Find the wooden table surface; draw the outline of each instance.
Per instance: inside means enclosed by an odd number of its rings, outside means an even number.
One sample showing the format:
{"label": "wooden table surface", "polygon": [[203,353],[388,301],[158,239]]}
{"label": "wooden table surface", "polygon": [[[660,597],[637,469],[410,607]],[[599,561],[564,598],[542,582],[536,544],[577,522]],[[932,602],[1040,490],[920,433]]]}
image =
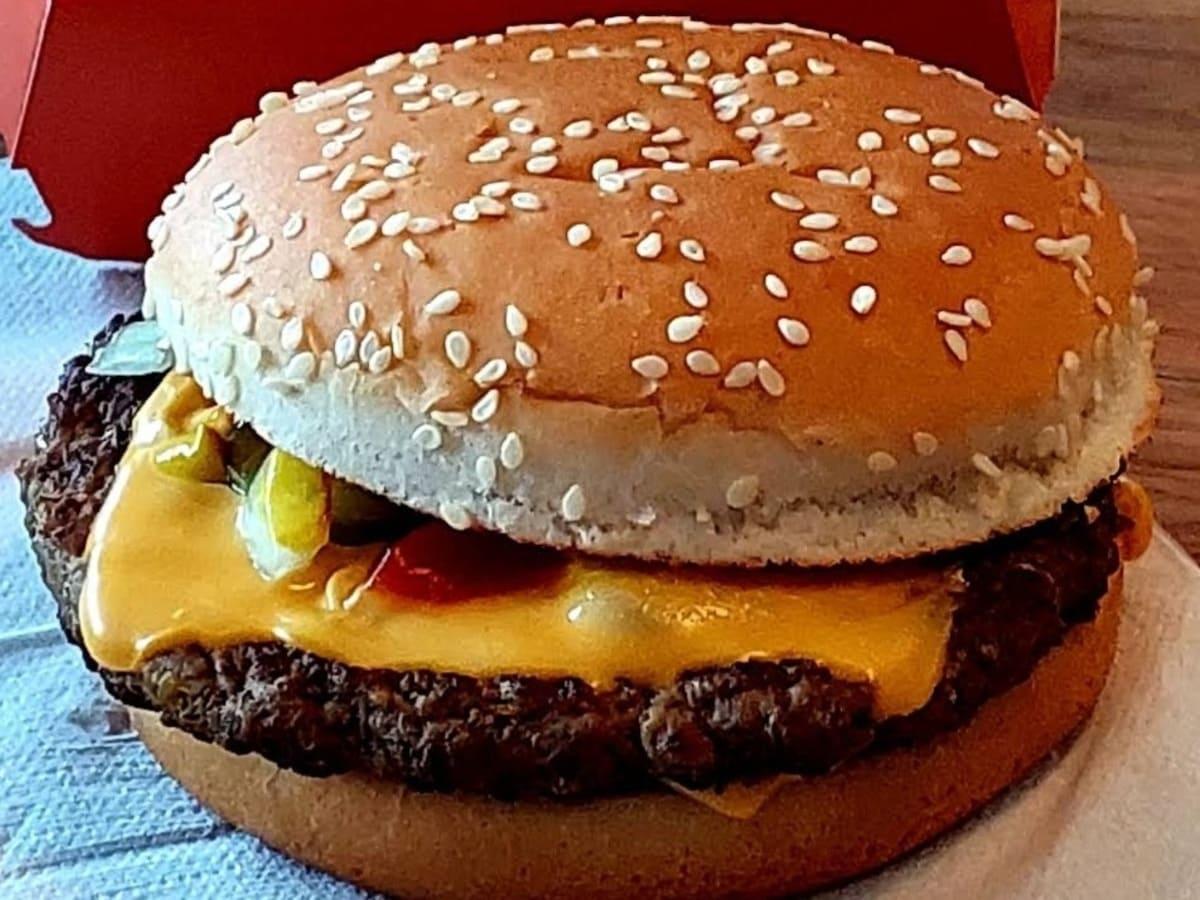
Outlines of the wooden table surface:
{"label": "wooden table surface", "polygon": [[1089,159],[1127,211],[1137,233],[1144,262],[1159,272],[1147,290],[1153,315],[1162,325],[1157,361],[1165,400],[1157,431],[1131,468],[1153,493],[1159,519],[1195,557],[1200,558],[1200,0],[1063,0],[1061,67],[1047,110],[1070,133],[1084,138]]}

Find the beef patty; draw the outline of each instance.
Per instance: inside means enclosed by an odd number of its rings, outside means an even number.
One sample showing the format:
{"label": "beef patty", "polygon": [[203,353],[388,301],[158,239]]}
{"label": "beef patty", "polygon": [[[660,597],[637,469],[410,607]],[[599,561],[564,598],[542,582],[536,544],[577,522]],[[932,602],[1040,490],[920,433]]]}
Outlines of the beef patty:
{"label": "beef patty", "polygon": [[[1112,484],[1101,485],[1083,504],[1069,504],[1055,517],[1016,533],[938,556],[958,585],[944,673],[927,704],[909,715],[874,721],[871,685],[839,678],[812,660],[755,661],[686,671],[667,687],[624,681],[600,690],[579,679],[504,675],[482,678],[426,670],[400,671],[357,668],[273,641],[219,647],[187,646],[163,652],[134,672],[108,671],[92,661],[81,639],[78,610],[87,535],[129,438],[132,416],[159,381],[159,376],[105,377],[85,372],[90,356],[82,355],[66,364],[33,455],[19,469],[27,526],[47,583],[54,593],[63,630],[116,698],[133,706],[159,711],[164,722],[236,753],[256,752],[280,765],[315,777],[356,770],[424,790],[480,792],[503,798],[534,796],[575,799],[654,789],[666,778],[693,788],[720,786],[734,779],[780,773],[821,774],[854,756],[930,739],[965,722],[985,701],[1024,680],[1072,626],[1093,619],[1110,577],[1121,565],[1116,540],[1124,524],[1115,507]],[[120,328],[120,316],[95,338],[101,346]]]}

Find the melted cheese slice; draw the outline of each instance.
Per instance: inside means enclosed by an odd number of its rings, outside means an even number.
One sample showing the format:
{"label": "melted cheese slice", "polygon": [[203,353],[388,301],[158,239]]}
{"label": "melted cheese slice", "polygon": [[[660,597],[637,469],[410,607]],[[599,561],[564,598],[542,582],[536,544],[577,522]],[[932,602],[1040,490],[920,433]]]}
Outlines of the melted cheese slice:
{"label": "melted cheese slice", "polygon": [[264,581],[252,564],[234,528],[240,498],[227,486],[187,481],[164,474],[153,462],[153,446],[206,412],[190,379],[170,375],[136,418],[133,440],[93,529],[80,608],[87,650],[106,668],[131,671],[158,652],[191,643],[209,646],[273,639],[356,666],[399,669],[428,668],[480,676],[504,673],[578,677],[601,687],[623,677],[666,686],[684,669],[758,658],[804,657],[819,661],[841,676],[873,683],[879,717],[909,712],[925,704],[941,675],[953,608],[948,578],[942,569],[909,565],[826,572],[717,570],[643,565],[574,557],[559,580],[526,590],[440,606],[362,587],[381,547],[326,547],[307,570],[276,582]]}

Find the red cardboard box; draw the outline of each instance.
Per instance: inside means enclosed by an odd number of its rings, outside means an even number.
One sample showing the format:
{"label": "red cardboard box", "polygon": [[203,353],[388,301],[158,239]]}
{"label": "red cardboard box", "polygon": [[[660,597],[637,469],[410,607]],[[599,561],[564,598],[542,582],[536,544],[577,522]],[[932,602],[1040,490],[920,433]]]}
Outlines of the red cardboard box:
{"label": "red cardboard box", "polygon": [[894,45],[898,52],[962,69],[985,80],[993,88],[1039,106],[1051,84],[1056,54],[1058,0],[866,0],[832,3],[815,0],[668,0],[616,3],[605,0],[527,0],[523,2],[412,4],[383,0],[291,0],[274,4],[244,0],[172,0],[160,4],[127,0],[4,0],[0,5],[0,128],[17,166],[30,169],[53,216],[46,228],[17,224],[39,241],[94,258],[136,260],[148,255],[145,228],[163,197],[214,137],[256,107],[257,97],[306,77],[322,80],[396,49],[411,49],[428,40],[446,41],[466,34],[491,32],[519,22],[574,20],[630,12],[689,15],[713,21],[790,21]]}

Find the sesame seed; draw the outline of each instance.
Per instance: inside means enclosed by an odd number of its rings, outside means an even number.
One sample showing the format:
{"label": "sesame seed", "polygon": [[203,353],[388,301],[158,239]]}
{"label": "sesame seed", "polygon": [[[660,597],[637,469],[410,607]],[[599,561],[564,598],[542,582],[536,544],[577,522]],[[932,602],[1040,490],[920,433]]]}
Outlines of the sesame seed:
{"label": "sesame seed", "polygon": [[737,159],[723,158],[709,160],[708,169],[712,171],[734,171],[740,168],[740,163]]}
{"label": "sesame seed", "polygon": [[539,197],[531,192],[520,191],[513,194],[511,200],[512,205],[517,209],[524,211],[537,211],[542,209],[542,203]]}
{"label": "sesame seed", "polygon": [[874,213],[881,217],[891,217],[897,215],[899,210],[894,201],[880,194],[874,194],[871,199],[871,208]]}
{"label": "sesame seed", "polygon": [[1021,121],[1029,121],[1036,117],[1036,113],[1027,106],[1014,98],[1006,96],[994,103],[992,109],[996,116],[1003,119]]}
{"label": "sesame seed", "polygon": [[321,281],[329,279],[333,272],[333,266],[329,257],[321,251],[315,251],[310,255],[309,270],[311,276],[314,280]]}
{"label": "sesame seed", "polygon": [[595,126],[591,120],[583,119],[573,121],[567,124],[563,129],[563,136],[575,139],[584,139],[592,136],[595,131]]}
{"label": "sesame seed", "polygon": [[211,267],[214,273],[218,274],[222,274],[228,271],[234,264],[236,253],[236,248],[233,244],[227,243],[222,243],[213,254],[211,261]]}
{"label": "sesame seed", "polygon": [[664,130],[653,135],[651,141],[657,144],[671,144],[678,143],[686,139],[683,133],[677,126],[672,126]]}
{"label": "sesame seed", "polygon": [[720,364],[711,352],[703,350],[692,350],[685,356],[685,364],[689,371],[700,376],[710,377],[718,375],[720,371]]}
{"label": "sesame seed", "polygon": [[726,502],[729,508],[739,510],[747,508],[755,502],[760,492],[760,482],[758,477],[753,475],[746,475],[736,479],[728,486],[725,496]]}
{"label": "sesame seed", "polygon": [[358,338],[351,329],[344,329],[338,335],[334,343],[334,361],[339,368],[347,366],[357,356],[358,348]]}
{"label": "sesame seed", "polygon": [[1061,177],[1065,175],[1068,167],[1067,163],[1057,156],[1047,155],[1044,161],[1045,167],[1049,172],[1057,177]]}
{"label": "sesame seed", "polygon": [[923,155],[928,155],[931,151],[931,146],[927,138],[922,134],[918,132],[914,132],[907,137],[906,142],[909,148],[914,152]]}
{"label": "sesame seed", "polygon": [[793,255],[801,261],[810,262],[818,262],[826,260],[831,257],[830,251],[816,241],[808,240],[801,240],[794,243],[792,249]]}
{"label": "sesame seed", "polygon": [[380,347],[369,356],[367,362],[367,369],[372,374],[378,375],[383,373],[391,366],[393,359],[392,351],[390,347]]}
{"label": "sesame seed", "polygon": [[661,233],[657,232],[650,232],[636,243],[635,251],[638,256],[643,259],[656,259],[661,255],[663,248],[663,241]]}
{"label": "sesame seed", "polygon": [[524,448],[522,440],[516,432],[509,432],[501,442],[499,457],[501,464],[507,470],[515,470],[521,465],[524,459]]}
{"label": "sesame seed", "polygon": [[869,254],[875,252],[879,246],[879,242],[875,237],[868,235],[855,235],[843,241],[843,248],[849,252],[860,254]]}
{"label": "sesame seed", "polygon": [[492,112],[501,115],[510,115],[520,109],[522,104],[518,98],[510,98],[499,99],[493,102],[491,106]]}
{"label": "sesame seed", "polygon": [[536,124],[531,120],[525,117],[514,117],[508,124],[509,130],[514,133],[524,135],[532,134],[536,129]]}
{"label": "sesame seed", "polygon": [[976,155],[982,158],[989,159],[994,159],[999,157],[1000,153],[999,149],[993,144],[981,138],[976,137],[972,137],[967,139],[967,144],[970,150]]}
{"label": "sesame seed", "polygon": [[938,146],[953,143],[957,138],[957,133],[954,129],[943,127],[931,127],[926,130],[925,134],[931,144]]}
{"label": "sesame seed", "polygon": [[302,182],[309,182],[317,180],[330,174],[331,170],[329,166],[324,164],[306,165],[300,169],[298,173],[298,180]]}
{"label": "sesame seed", "polygon": [[376,237],[379,229],[377,223],[371,219],[363,219],[352,226],[345,236],[344,241],[346,248],[355,249],[368,243]]}
{"label": "sesame seed", "polygon": [[912,438],[913,446],[916,453],[920,456],[926,457],[934,454],[939,449],[939,442],[935,436],[927,432],[918,431],[913,433]]}
{"label": "sesame seed", "polygon": [[781,277],[774,273],[767,273],[764,278],[764,286],[768,293],[777,299],[786,299],[789,294],[788,287]]}
{"label": "sesame seed", "polygon": [[865,316],[872,310],[878,299],[877,290],[871,284],[859,284],[852,292],[850,302],[851,307],[857,314]]}
{"label": "sesame seed", "polygon": [[1152,267],[1147,266],[1141,268],[1135,272],[1132,282],[1133,286],[1137,288],[1143,287],[1151,282],[1156,274],[1156,270]]}
{"label": "sesame seed", "polygon": [[839,186],[849,186],[849,176],[843,170],[828,168],[822,168],[817,170],[816,175],[818,181],[826,185]]}
{"label": "sesame seed", "polygon": [[798,212],[806,208],[802,200],[794,195],[776,190],[770,193],[770,198],[773,204],[784,210]]}
{"label": "sesame seed", "polygon": [[539,356],[537,352],[530,344],[523,340],[518,340],[514,345],[513,351],[515,360],[522,368],[531,369],[536,366],[539,360]]}
{"label": "sesame seed", "polygon": [[799,221],[800,226],[806,229],[817,231],[826,231],[831,230],[839,224],[839,217],[833,213],[823,212],[813,212],[801,217]]}
{"label": "sesame seed", "polygon": [[1094,298],[1094,303],[1097,309],[1105,316],[1111,316],[1113,313],[1113,308],[1111,303],[1104,297],[1100,295],[1096,295]]}
{"label": "sesame seed", "polygon": [[303,231],[305,224],[305,219],[299,212],[292,212],[281,228],[281,233],[284,238],[290,240],[295,238]]}
{"label": "sesame seed", "polygon": [[555,54],[553,48],[546,46],[535,48],[531,51],[528,58],[530,62],[536,63],[549,61],[554,58]]}
{"label": "sesame seed", "polygon": [[455,289],[446,289],[439,292],[425,304],[424,310],[427,315],[444,315],[452,313],[457,309],[461,301],[461,294]]}
{"label": "sesame seed", "polygon": [[427,255],[423,249],[411,239],[405,239],[402,245],[402,249],[406,256],[418,263],[426,261]]}
{"label": "sesame seed", "polygon": [[246,287],[249,283],[250,279],[248,275],[239,272],[235,272],[222,278],[218,284],[218,291],[224,296],[234,296]]}
{"label": "sesame seed", "polygon": [[687,58],[687,66],[692,71],[701,71],[707,68],[711,65],[711,57],[704,49],[695,49]]}
{"label": "sesame seed", "polygon": [[833,64],[816,58],[811,57],[806,60],[806,67],[811,74],[817,76],[829,76],[835,74],[836,68]]}
{"label": "sesame seed", "polygon": [[558,160],[557,156],[552,155],[534,156],[527,161],[525,167],[527,172],[537,175],[546,174],[558,166]]}
{"label": "sesame seed", "polygon": [[939,310],[936,315],[937,321],[943,324],[955,327],[962,328],[970,327],[973,323],[972,317],[964,313],[947,310]]}
{"label": "sesame seed", "polygon": [[943,339],[945,344],[950,351],[960,362],[965,363],[968,358],[968,352],[966,339],[959,331],[952,329],[947,329],[943,334]]}
{"label": "sesame seed", "polygon": [[800,347],[805,346],[810,342],[811,336],[809,329],[802,321],[792,318],[781,317],[777,321],[777,327],[784,340],[792,346]]}
{"label": "sesame seed", "polygon": [[578,484],[572,484],[561,497],[560,508],[563,519],[568,522],[576,522],[584,517],[586,510],[586,498],[582,487]]}
{"label": "sesame seed", "polygon": [[940,174],[934,174],[929,176],[928,181],[929,185],[936,190],[947,193],[960,193],[962,189],[961,185],[953,179],[947,176]]}
{"label": "sesame seed", "polygon": [[890,107],[885,109],[883,115],[886,120],[895,124],[918,124],[922,119],[921,114],[915,111],[903,108]]}
{"label": "sesame seed", "polygon": [[867,39],[862,41],[861,46],[865,49],[875,52],[879,52],[887,54],[894,54],[894,49],[889,45],[878,41]]}
{"label": "sesame seed", "polygon": [[474,466],[476,479],[480,489],[484,491],[488,491],[494,486],[498,474],[495,460],[488,456],[481,456],[476,459]]}
{"label": "sesame seed", "polygon": [[293,356],[284,368],[284,375],[288,380],[297,381],[310,381],[316,371],[316,356],[311,352],[306,351]]}
{"label": "sesame seed", "polygon": [[959,244],[954,244],[947,247],[941,255],[942,262],[948,265],[955,266],[963,266],[969,264],[973,259],[973,253],[967,245]]}
{"label": "sesame seed", "polygon": [[963,309],[975,324],[983,328],[990,328],[992,323],[990,315],[990,311],[986,304],[981,299],[974,297],[969,297],[964,301]]}
{"label": "sesame seed", "polygon": [[1018,214],[1012,213],[1006,213],[1003,217],[1003,224],[1011,230],[1023,232],[1033,231],[1034,227],[1033,223]]}
{"label": "sesame seed", "polygon": [[474,422],[481,424],[491,419],[498,410],[499,402],[499,393],[497,389],[493,388],[487,391],[474,405],[471,410],[471,417]]}
{"label": "sesame seed", "polygon": [[401,211],[388,216],[383,222],[380,229],[382,234],[386,237],[394,237],[404,232],[411,218],[411,214],[407,211]]}
{"label": "sesame seed", "polygon": [[438,516],[451,528],[461,531],[468,529],[471,524],[471,516],[461,505],[448,501],[440,501],[438,508]]}
{"label": "sesame seed", "polygon": [[659,202],[674,204],[679,203],[679,198],[674,188],[664,184],[652,184],[649,190],[649,194],[651,198]]}
{"label": "sesame seed", "polygon": [[893,470],[898,466],[898,462],[894,456],[884,451],[876,451],[867,456],[867,465],[869,470],[874,473],[881,474]]}
{"label": "sesame seed", "polygon": [[512,187],[511,182],[507,181],[495,181],[484,184],[480,189],[480,193],[485,196],[495,199],[503,198],[508,194]]}
{"label": "sesame seed", "polygon": [[346,198],[341,205],[340,210],[341,216],[346,220],[352,222],[366,217],[368,207],[365,201],[360,197],[353,195]]}
{"label": "sesame seed", "polygon": [[706,258],[706,254],[703,245],[698,241],[694,239],[685,239],[680,241],[679,246],[680,251],[683,256],[693,262],[704,262]]}
{"label": "sesame seed", "polygon": [[270,251],[273,244],[272,238],[265,234],[261,234],[256,237],[247,244],[242,251],[241,257],[243,262],[250,262],[260,258]]}
{"label": "sesame seed", "polygon": [[683,295],[686,303],[696,309],[702,309],[707,307],[709,303],[709,296],[706,290],[697,282],[693,280],[688,280],[683,287]]}
{"label": "sesame seed", "polygon": [[1126,214],[1121,213],[1119,217],[1119,222],[1122,234],[1127,243],[1132,247],[1137,248],[1137,239]]}
{"label": "sesame seed", "polygon": [[531,152],[535,154],[548,154],[557,149],[558,143],[556,139],[550,136],[543,136],[534,140],[531,144]]}
{"label": "sesame seed", "polygon": [[505,360],[500,358],[492,358],[475,372],[473,379],[479,387],[489,387],[504,378],[508,371],[508,366]]}
{"label": "sesame seed", "polygon": [[299,348],[304,337],[304,324],[302,318],[293,316],[286,320],[281,328],[279,338],[281,347],[288,351],[295,351]]}
{"label": "sesame seed", "polygon": [[758,373],[756,362],[746,360],[735,364],[727,373],[723,381],[723,386],[730,389],[744,389],[757,381]]}
{"label": "sesame seed", "polygon": [[508,304],[505,309],[504,320],[507,333],[512,337],[517,338],[522,337],[526,334],[528,326],[528,321],[525,315],[518,307],[513,304]]}
{"label": "sesame seed", "polygon": [[805,127],[811,125],[814,120],[812,115],[803,111],[798,111],[787,115],[783,118],[782,123],[785,127]]}
{"label": "sesame seed", "polygon": [[506,207],[499,201],[489,197],[481,195],[478,195],[471,198],[471,205],[478,211],[480,215],[494,217],[499,216],[503,216],[507,211]]}
{"label": "sesame seed", "polygon": [[390,344],[394,359],[404,359],[405,355],[404,339],[405,335],[403,327],[398,323],[394,323],[390,330]]}
{"label": "sesame seed", "polygon": [[408,229],[412,234],[422,235],[432,233],[440,229],[442,224],[436,219],[431,217],[414,217],[409,220]]}
{"label": "sesame seed", "polygon": [[463,331],[455,330],[447,333],[444,339],[444,351],[447,358],[455,368],[462,370],[468,365],[472,349],[471,342],[468,336]]}
{"label": "sesame seed", "polygon": [[669,369],[668,362],[661,356],[651,354],[637,357],[631,361],[631,367],[633,371],[645,378],[652,380],[658,380],[666,376]]}
{"label": "sesame seed", "polygon": [[990,478],[997,479],[1003,477],[1003,472],[990,457],[982,453],[975,453],[972,457],[972,463],[976,469]]}
{"label": "sesame seed", "polygon": [[676,316],[668,322],[666,334],[671,343],[685,343],[694,339],[700,332],[704,325],[704,317],[697,315]]}
{"label": "sesame seed", "polygon": [[857,145],[859,149],[865,152],[871,152],[879,150],[883,147],[884,143],[882,135],[878,132],[873,130],[866,130],[859,134],[857,140]]}
{"label": "sesame seed", "polygon": [[931,162],[934,167],[951,168],[959,166],[962,160],[962,156],[960,150],[950,148],[940,150],[933,155]]}
{"label": "sesame seed", "polygon": [[1091,212],[1096,215],[1100,215],[1102,211],[1100,187],[1097,182],[1089,176],[1084,179],[1083,187],[1081,191],[1080,198],[1082,205]]}

